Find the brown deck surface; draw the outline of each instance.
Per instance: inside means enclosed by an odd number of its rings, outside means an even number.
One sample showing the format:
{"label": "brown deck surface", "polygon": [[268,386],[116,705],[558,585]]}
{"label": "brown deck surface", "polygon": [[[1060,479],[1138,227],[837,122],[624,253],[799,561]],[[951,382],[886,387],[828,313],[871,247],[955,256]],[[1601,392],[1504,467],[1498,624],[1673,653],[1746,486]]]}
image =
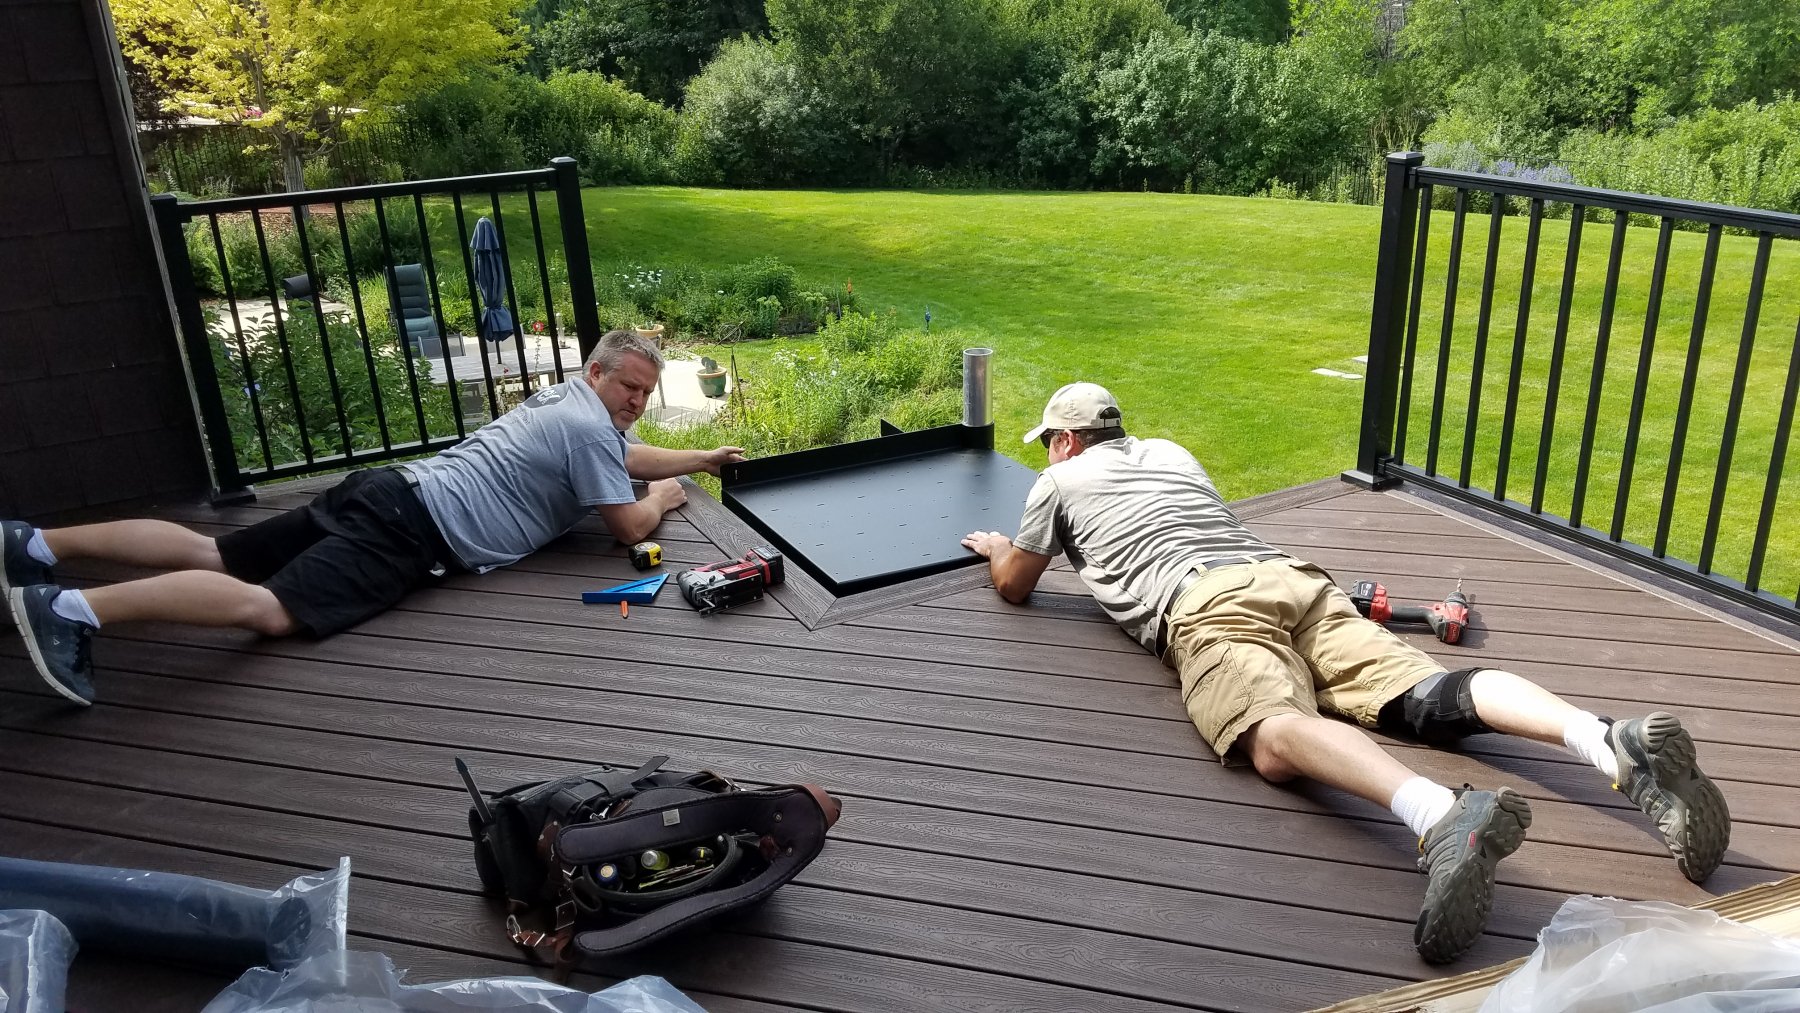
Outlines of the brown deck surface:
{"label": "brown deck surface", "polygon": [[[1406,831],[1384,810],[1326,790],[1279,788],[1215,761],[1183,714],[1173,676],[1106,622],[1067,569],[1052,570],[1030,607],[1007,606],[987,588],[947,583],[925,601],[821,614],[803,579],[754,607],[703,619],[670,586],[653,607],[582,606],[576,593],[637,576],[596,522],[510,569],[413,594],[399,609],[326,642],[259,642],[245,634],[150,626],[107,631],[96,645],[101,702],[76,712],[41,690],[16,637],[0,636],[0,854],[195,873],[267,888],[351,855],[353,946],[387,951],[419,981],[526,970],[476,883],[452,756],[466,757],[490,789],[604,760],[631,763],[658,752],[758,783],[815,780],[845,799],[844,816],[820,859],[761,909],[602,971],[664,974],[711,1011],[1304,1009],[1517,956],[1570,892],[1689,902],[1800,871],[1800,656],[1788,645],[1395,494],[1366,493],[1329,481],[1248,503],[1250,525],[1278,544],[1350,577],[1380,576],[1400,600],[1440,597],[1459,576],[1475,599],[1475,629],[1460,649],[1415,637],[1447,663],[1507,666],[1604,715],[1671,708],[1691,727],[1737,818],[1732,852],[1704,892],[1681,878],[1641,816],[1599,776],[1558,749],[1484,735],[1456,754],[1391,743],[1420,772],[1447,783],[1510,784],[1534,800],[1531,840],[1502,867],[1489,934],[1461,964],[1434,970],[1413,955],[1410,932],[1422,886]],[[196,1010],[224,978],[91,956],[79,963],[71,1005],[83,1010]],[[672,569],[737,553],[750,539],[715,503],[696,501],[657,532]],[[240,508],[164,507],[158,513],[217,533],[304,500],[288,492]],[[128,576],[120,567],[66,566],[75,583]]]}

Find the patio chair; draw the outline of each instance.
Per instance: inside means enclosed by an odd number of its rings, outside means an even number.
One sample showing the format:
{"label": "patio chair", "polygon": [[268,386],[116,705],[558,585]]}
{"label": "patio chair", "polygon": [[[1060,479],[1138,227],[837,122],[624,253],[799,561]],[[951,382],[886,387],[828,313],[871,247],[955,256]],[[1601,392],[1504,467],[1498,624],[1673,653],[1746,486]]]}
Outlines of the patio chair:
{"label": "patio chair", "polygon": [[427,357],[442,357],[448,343],[450,356],[464,354],[461,336],[451,336],[447,342],[440,333],[432,309],[429,284],[422,264],[397,264],[388,273],[390,318],[397,334],[403,334],[418,353]]}
{"label": "patio chair", "polygon": [[303,274],[285,278],[280,281],[280,287],[284,298],[289,301],[300,299],[313,299],[314,293],[311,281],[308,275]]}

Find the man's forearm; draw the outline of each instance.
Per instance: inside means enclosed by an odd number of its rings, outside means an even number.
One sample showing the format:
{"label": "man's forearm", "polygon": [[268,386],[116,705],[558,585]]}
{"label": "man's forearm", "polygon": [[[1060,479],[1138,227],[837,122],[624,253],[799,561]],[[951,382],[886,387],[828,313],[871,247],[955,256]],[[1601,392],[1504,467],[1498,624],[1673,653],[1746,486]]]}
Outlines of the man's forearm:
{"label": "man's forearm", "polygon": [[613,534],[620,542],[628,545],[644,540],[659,526],[666,512],[661,500],[655,497],[648,497],[630,505],[621,518],[608,525]]}
{"label": "man's forearm", "polygon": [[649,481],[672,478],[703,471],[707,468],[709,450],[680,450],[636,444],[628,450],[627,471],[633,479]]}

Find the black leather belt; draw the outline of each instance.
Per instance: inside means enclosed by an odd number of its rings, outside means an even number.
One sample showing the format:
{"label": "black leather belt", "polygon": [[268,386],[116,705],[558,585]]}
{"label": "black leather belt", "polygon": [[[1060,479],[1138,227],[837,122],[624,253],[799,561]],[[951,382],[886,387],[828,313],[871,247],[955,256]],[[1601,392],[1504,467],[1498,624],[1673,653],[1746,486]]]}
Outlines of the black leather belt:
{"label": "black leather belt", "polygon": [[1230,566],[1243,565],[1275,559],[1286,558],[1286,554],[1277,552],[1238,556],[1222,557],[1206,561],[1193,567],[1179,580],[1175,591],[1168,600],[1161,614],[1158,631],[1157,653],[1160,658],[1166,651],[1168,624],[1175,606],[1185,593],[1208,572]]}
{"label": "black leather belt", "polygon": [[405,481],[409,487],[416,489],[420,486],[420,479],[417,473],[405,465],[401,464],[392,466],[392,470],[396,471]]}

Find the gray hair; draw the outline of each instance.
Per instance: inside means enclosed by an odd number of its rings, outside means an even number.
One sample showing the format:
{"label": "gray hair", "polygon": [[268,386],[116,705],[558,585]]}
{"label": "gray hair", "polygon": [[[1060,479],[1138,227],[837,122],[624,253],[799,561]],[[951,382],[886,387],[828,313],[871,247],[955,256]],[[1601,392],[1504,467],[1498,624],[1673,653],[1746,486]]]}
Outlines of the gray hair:
{"label": "gray hair", "polygon": [[612,373],[621,366],[627,353],[636,353],[649,360],[660,373],[664,365],[664,359],[653,341],[630,329],[615,329],[604,334],[586,359],[586,363],[599,363],[604,373]]}

